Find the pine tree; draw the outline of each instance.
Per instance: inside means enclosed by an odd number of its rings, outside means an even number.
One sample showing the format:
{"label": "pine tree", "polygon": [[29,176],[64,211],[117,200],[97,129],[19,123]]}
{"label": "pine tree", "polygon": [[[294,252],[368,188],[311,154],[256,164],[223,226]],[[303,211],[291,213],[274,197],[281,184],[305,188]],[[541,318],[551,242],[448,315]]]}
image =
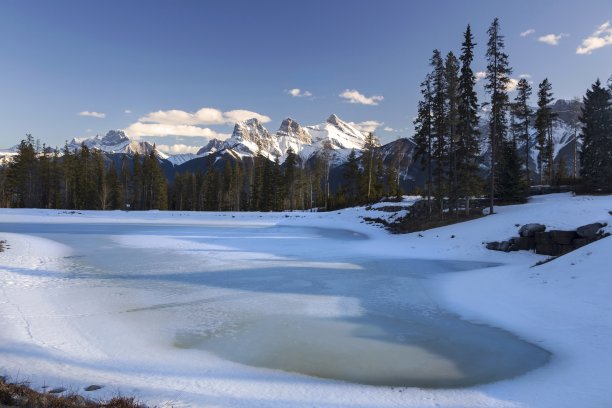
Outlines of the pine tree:
{"label": "pine tree", "polygon": [[354,206],[358,201],[358,191],[359,181],[361,178],[361,172],[359,166],[359,160],[354,149],[352,149],[347,159],[343,173],[344,179],[344,193],[346,200],[346,206]]}
{"label": "pine tree", "polygon": [[295,153],[291,147],[287,151],[287,156],[283,164],[284,168],[284,178],[283,183],[285,190],[288,203],[289,210],[293,211],[296,207],[297,199],[297,194],[296,190],[297,184],[297,175],[298,157]]}
{"label": "pine tree", "polygon": [[364,170],[364,196],[368,199],[365,201],[371,202],[374,196],[374,187],[376,175],[376,170],[375,166],[376,162],[376,149],[380,144],[373,132],[369,132],[365,139],[364,143],[362,157],[361,155],[362,166]]}
{"label": "pine tree", "polygon": [[544,177],[544,165],[546,165],[548,182],[552,183],[554,171],[553,172],[554,162],[553,154],[554,150],[552,135],[552,126],[555,115],[554,115],[550,106],[554,100],[552,92],[552,86],[546,77],[539,85],[538,94],[538,107],[535,120],[537,147],[539,151],[539,161],[540,183],[543,183]]}
{"label": "pine tree", "polygon": [[479,161],[480,153],[478,124],[479,125],[477,92],[475,91],[476,79],[471,66],[474,56],[474,41],[469,24],[464,34],[464,40],[462,44],[462,52],[460,57],[461,65],[461,71],[459,81],[459,104],[458,108],[459,122],[457,126],[457,149],[456,154],[458,186],[458,195],[464,196],[466,204],[466,213],[470,214],[469,202],[470,196],[480,193]]}
{"label": "pine tree", "polygon": [[435,163],[434,180],[436,186],[434,194],[438,203],[438,209],[443,216],[444,207],[443,202],[446,191],[447,165],[448,161],[447,118],[445,70],[444,63],[439,50],[434,50],[430,63],[433,69],[432,76],[432,117],[433,143],[432,158]]}
{"label": "pine tree", "polygon": [[488,30],[489,39],[487,45],[487,66],[485,90],[490,94],[489,138],[490,148],[490,177],[489,181],[490,207],[490,214],[494,213],[494,202],[496,191],[496,175],[499,158],[499,153],[502,149],[507,133],[507,121],[508,99],[507,88],[510,81],[510,75],[512,71],[508,62],[508,56],[504,51],[505,47],[504,38],[500,33],[499,19],[495,18]]}
{"label": "pine tree", "polygon": [[427,171],[426,189],[428,209],[428,216],[431,216],[432,210],[431,200],[433,183],[432,168],[433,134],[432,115],[433,96],[432,85],[432,75],[428,73],[421,85],[422,100],[418,102],[417,116],[414,121],[415,131],[414,141],[415,145],[414,158],[420,161],[421,169]]}
{"label": "pine tree", "polygon": [[529,164],[530,160],[530,139],[529,130],[530,118],[533,112],[529,105],[529,99],[532,93],[532,89],[530,84],[525,78],[521,78],[517,85],[517,94],[514,101],[514,113],[516,120],[517,137],[521,140],[524,145],[525,179],[527,187],[531,185],[530,176]]}
{"label": "pine tree", "polygon": [[586,93],[584,97],[580,120],[582,124],[581,138],[582,146],[580,158],[581,166],[580,172],[586,187],[592,191],[612,191],[612,90],[604,88],[598,79]]}
{"label": "pine tree", "polygon": [[458,206],[458,169],[457,160],[458,138],[458,129],[460,120],[458,108],[460,103],[459,74],[459,62],[452,52],[449,52],[446,58],[445,65],[445,87],[446,109],[447,115],[446,124],[448,135],[448,190],[449,202],[453,211],[456,213]]}
{"label": "pine tree", "polygon": [[11,205],[17,207],[21,207],[34,208],[38,206],[38,165],[34,140],[31,134],[27,134],[25,139],[22,140],[17,148],[17,152],[9,166],[7,174],[7,183]]}

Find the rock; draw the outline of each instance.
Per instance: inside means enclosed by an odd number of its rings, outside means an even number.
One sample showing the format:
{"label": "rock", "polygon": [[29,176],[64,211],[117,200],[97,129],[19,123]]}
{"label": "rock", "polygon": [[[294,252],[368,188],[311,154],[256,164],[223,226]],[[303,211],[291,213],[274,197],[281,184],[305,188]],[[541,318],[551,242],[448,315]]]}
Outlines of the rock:
{"label": "rock", "polygon": [[564,255],[574,250],[574,247],[571,245],[555,245],[555,254],[553,255],[560,256]]}
{"label": "rock", "polygon": [[48,393],[53,394],[58,394],[62,393],[66,391],[66,388],[60,387],[56,388],[54,388],[48,391]]}
{"label": "rock", "polygon": [[84,390],[88,392],[93,391],[99,390],[100,389],[104,387],[99,385],[93,384],[84,388]]}
{"label": "rock", "polygon": [[581,238],[592,238],[596,237],[600,229],[604,227],[606,225],[599,223],[591,223],[593,224],[588,224],[577,228],[576,231],[577,235]]}
{"label": "rock", "polygon": [[533,237],[538,232],[543,232],[546,230],[546,226],[542,224],[536,223],[530,223],[522,226],[519,230],[519,235],[522,237]]}
{"label": "rock", "polygon": [[537,246],[543,245],[552,244],[552,238],[549,232],[536,232],[534,236],[535,240]]}
{"label": "rock", "polygon": [[571,245],[573,239],[577,238],[577,234],[576,231],[553,230],[549,232],[551,236],[553,243],[563,245]]}
{"label": "rock", "polygon": [[508,252],[510,251],[511,243],[508,241],[503,241],[499,243],[499,245],[498,250],[501,251]]}
{"label": "rock", "polygon": [[490,242],[486,243],[486,248],[490,250],[499,250],[500,243],[496,241],[492,241],[494,242]]}
{"label": "rock", "polygon": [[519,248],[519,250],[531,250],[535,249],[535,238],[533,237],[520,237],[517,244]]}
{"label": "rock", "polygon": [[588,239],[584,238],[577,238],[572,241],[572,244],[575,249],[576,249],[580,248],[590,243]]}
{"label": "rock", "polygon": [[555,254],[555,247],[556,246],[551,243],[546,243],[548,244],[538,244],[536,248],[536,253],[538,254],[551,256]]}

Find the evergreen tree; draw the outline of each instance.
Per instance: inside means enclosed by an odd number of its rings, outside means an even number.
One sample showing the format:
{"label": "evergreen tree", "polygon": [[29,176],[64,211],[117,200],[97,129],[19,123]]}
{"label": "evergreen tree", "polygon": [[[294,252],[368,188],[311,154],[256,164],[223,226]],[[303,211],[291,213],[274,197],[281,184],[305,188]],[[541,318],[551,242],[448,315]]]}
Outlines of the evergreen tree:
{"label": "evergreen tree", "polygon": [[582,124],[581,138],[582,146],[580,159],[581,167],[580,171],[586,187],[592,191],[612,191],[612,91],[603,87],[599,78],[586,93],[584,97],[580,120]]}
{"label": "evergreen tree", "polygon": [[496,174],[498,163],[500,150],[501,150],[507,134],[507,121],[508,99],[507,88],[510,81],[510,75],[512,71],[508,62],[508,56],[504,51],[505,47],[504,36],[500,34],[499,18],[495,18],[488,30],[489,39],[488,39],[486,56],[487,58],[487,68],[485,89],[490,96],[489,136],[490,152],[490,173],[489,177],[490,213],[494,213],[494,202],[496,191]]}
{"label": "evergreen tree", "polygon": [[449,201],[452,210],[456,213],[458,206],[458,175],[457,150],[459,145],[458,140],[458,129],[460,120],[458,108],[460,104],[459,73],[459,62],[452,52],[449,52],[446,58],[445,65],[445,81],[446,107],[447,117],[446,124],[448,135],[448,191]]}
{"label": "evergreen tree", "polygon": [[433,93],[432,88],[432,74],[427,74],[426,78],[421,84],[421,89],[422,99],[418,104],[417,116],[414,121],[415,131],[414,141],[415,145],[414,158],[420,161],[421,169],[427,171],[426,191],[428,208],[428,216],[431,216],[432,208],[431,201],[433,181],[432,170],[433,131],[432,118]]}
{"label": "evergreen tree", "polygon": [[532,89],[530,84],[525,78],[521,78],[517,85],[517,94],[514,101],[514,115],[516,119],[516,123],[517,137],[521,140],[524,145],[525,178],[526,185],[531,186],[529,165],[530,159],[530,139],[529,130],[530,118],[533,112],[529,105],[529,99],[532,93]]}
{"label": "evergreen tree", "polygon": [[552,128],[554,115],[550,106],[554,100],[552,92],[552,86],[546,77],[539,85],[538,94],[538,107],[535,120],[537,148],[539,151],[539,163],[540,183],[543,183],[544,177],[544,167],[546,164],[548,182],[552,183],[554,171],[553,170],[554,165],[553,156],[554,149],[552,135]]}
{"label": "evergreen tree", "polygon": [[457,147],[456,151],[457,177],[459,181],[457,194],[464,197],[466,213],[469,214],[470,208],[470,196],[480,194],[479,160],[480,156],[479,133],[478,101],[475,89],[476,79],[471,66],[474,56],[474,50],[475,45],[469,24],[464,34],[464,40],[462,44],[462,52],[460,57],[461,65],[461,71],[459,81],[459,102],[458,111],[459,121],[457,125]]}
{"label": "evergreen tree", "polygon": [[365,139],[361,158],[362,166],[364,170],[364,181],[363,185],[364,194],[367,202],[371,202],[374,196],[374,187],[376,176],[376,149],[380,144],[373,132],[369,132]]}
{"label": "evergreen tree", "polygon": [[17,207],[22,207],[33,208],[37,207],[39,202],[38,191],[39,176],[38,171],[38,165],[34,140],[31,134],[27,134],[25,139],[22,140],[17,148],[17,152],[9,166],[7,174],[7,185],[9,193],[11,205]]}
{"label": "evergreen tree", "polygon": [[440,213],[442,216],[444,208],[443,201],[445,196],[448,158],[447,122],[446,87],[446,79],[444,62],[439,51],[435,49],[430,64],[433,70],[432,75],[432,117],[433,143],[432,158],[435,163],[434,180],[436,186],[435,191],[435,195]]}
{"label": "evergreen tree", "polygon": [[344,193],[347,206],[354,206],[358,201],[358,191],[359,181],[361,178],[361,172],[359,166],[359,160],[354,149],[352,149],[347,159],[343,173],[344,179]]}
{"label": "evergreen tree", "polygon": [[284,178],[283,182],[288,202],[288,206],[289,210],[293,211],[296,207],[296,203],[298,202],[296,189],[298,180],[297,175],[298,157],[295,153],[291,147],[287,151],[287,156],[284,162]]}

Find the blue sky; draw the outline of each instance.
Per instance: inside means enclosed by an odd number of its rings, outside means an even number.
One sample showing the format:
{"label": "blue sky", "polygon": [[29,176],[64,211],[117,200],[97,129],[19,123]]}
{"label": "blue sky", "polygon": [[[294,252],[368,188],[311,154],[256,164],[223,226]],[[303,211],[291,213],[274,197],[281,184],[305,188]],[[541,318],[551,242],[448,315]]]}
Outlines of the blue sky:
{"label": "blue sky", "polygon": [[471,24],[477,43],[475,71],[483,71],[487,27],[495,16],[499,17],[515,79],[528,74],[535,87],[546,76],[551,81],[556,98],[580,97],[596,78],[606,79],[612,75],[612,27],[612,0],[559,1],[407,1],[375,0],[279,1],[32,1],[2,0],[0,4],[0,147],[14,146],[27,132],[55,147],[72,138],[106,133],[109,129],[127,129],[131,135],[166,145],[201,146],[209,137],[231,134],[233,121],[257,114],[273,132],[287,116],[305,125],[320,123],[332,113],[372,130],[385,142],[401,136],[410,136],[418,98],[418,86],[427,71],[432,49],[458,52],[466,24]]}

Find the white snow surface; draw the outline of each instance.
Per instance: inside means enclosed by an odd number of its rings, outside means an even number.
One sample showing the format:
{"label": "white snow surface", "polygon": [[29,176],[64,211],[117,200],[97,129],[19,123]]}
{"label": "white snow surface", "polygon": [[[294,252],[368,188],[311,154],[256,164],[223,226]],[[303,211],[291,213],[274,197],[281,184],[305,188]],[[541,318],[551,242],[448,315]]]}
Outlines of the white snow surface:
{"label": "white snow surface", "polygon": [[[533,266],[544,257],[524,251],[511,253],[487,251],[482,243],[516,236],[518,223],[541,222],[551,229],[568,229],[596,221],[612,223],[612,197],[559,194],[531,198],[528,204],[496,208],[496,214],[475,220],[413,234],[395,235],[359,221],[371,213],[362,207],[327,213],[292,212],[284,213],[110,212],[0,209],[0,231],[10,231],[13,223],[107,226],[120,225],[179,225],[202,226],[202,238],[195,243],[169,236],[117,234],[109,237],[126,248],[164,249],[176,252],[176,274],[181,272],[180,258],[200,250],[203,262],[210,262],[211,270],[226,268],[228,263],[247,270],[253,262],[276,262],[282,259],[262,240],[254,239],[238,252],[230,239],[221,242],[206,238],[206,227],[227,226],[249,229],[255,238],[258,227],[338,228],[366,235],[369,239],[346,242],[345,253],[373,259],[402,257],[418,259],[499,262],[501,266],[464,272],[437,274],[430,277],[439,304],[468,320],[503,328],[553,353],[548,365],[517,378],[468,388],[446,389],[393,388],[361,385],[242,365],[195,349],[170,348],[172,331],[145,317],[133,318],[126,310],[139,307],[143,301],[163,304],[165,299],[147,299],[146,287],[128,290],[109,281],[97,279],[93,270],[89,279],[72,279],[61,272],[71,263],[71,247],[34,235],[0,232],[11,248],[0,254],[0,373],[17,380],[29,380],[34,388],[48,385],[77,390],[92,383],[106,386],[89,397],[108,398],[117,394],[134,396],[150,405],[181,407],[481,407],[602,408],[612,406],[612,272],[612,238],[603,239],[543,265]],[[360,305],[348,299],[328,297],[313,303],[312,314],[351,315],[360,312]],[[325,243],[313,238],[311,246],[296,250],[294,262],[299,262],[300,253],[326,252]],[[342,258],[333,267],[354,268]],[[193,289],[185,288],[186,301],[194,296]],[[218,296],[227,296],[226,290],[218,287]]]}

